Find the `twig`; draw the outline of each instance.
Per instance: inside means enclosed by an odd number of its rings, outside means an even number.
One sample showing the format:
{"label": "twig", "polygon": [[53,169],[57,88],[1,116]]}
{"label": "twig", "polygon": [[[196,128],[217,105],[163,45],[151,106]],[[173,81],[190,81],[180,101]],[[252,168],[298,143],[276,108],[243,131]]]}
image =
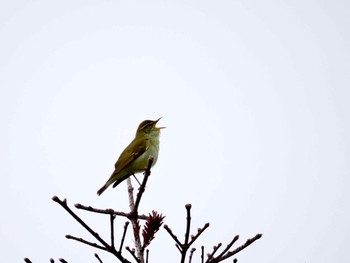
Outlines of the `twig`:
{"label": "twig", "polygon": [[117,257],[121,262],[126,263],[130,263],[129,261],[122,256],[120,252],[117,251],[107,243],[95,232],[79,217],[68,207],[66,199],[65,198],[62,202],[57,196],[55,196],[51,199],[61,205],[68,213],[92,235],[105,247],[107,251],[108,251]]}
{"label": "twig", "polygon": [[236,254],[250,245],[254,242],[262,237],[262,234],[255,234],[257,235],[250,239],[249,239],[242,245],[238,247],[234,250],[230,252],[227,252],[226,255],[222,256],[220,259],[220,261],[224,260]]}
{"label": "twig", "polygon": [[85,244],[102,250],[108,251],[107,248],[104,247],[92,242],[87,241],[81,238],[76,237],[71,235],[66,235],[65,237],[68,239],[74,240]]}
{"label": "twig", "polygon": [[204,263],[204,247],[202,244],[201,249],[201,263]]}
{"label": "twig", "polygon": [[185,240],[183,244],[181,246],[181,251],[182,249],[181,256],[181,263],[185,263],[186,254],[189,247],[188,242],[190,233],[191,217],[190,211],[191,209],[191,204],[186,204],[185,207],[187,212],[186,221],[187,222],[186,225]]}
{"label": "twig", "polygon": [[98,260],[100,263],[103,263],[103,261],[102,261],[97,253],[94,254],[94,255]]}
{"label": "twig", "polygon": [[[203,233],[205,229],[209,227],[209,223],[206,223],[203,228],[199,228],[197,233],[195,236],[191,236],[191,241],[189,241],[190,234],[191,216],[190,212],[191,208],[191,204],[186,204],[185,206],[187,213],[186,220],[187,222],[186,227],[185,238],[184,243],[181,243],[176,236],[169,227],[168,225],[164,225],[165,229],[174,240],[176,242],[176,246],[179,250],[181,254],[181,263],[184,263],[186,258],[186,254],[188,250],[198,237]],[[204,249],[202,247],[202,253],[203,254],[203,253]],[[203,258],[204,258],[204,256],[202,255],[202,258]]]}
{"label": "twig", "polygon": [[225,256],[225,254],[232,246],[239,238],[239,235],[236,235],[232,240],[226,247],[219,255],[218,258],[221,258],[224,254]]}
{"label": "twig", "polygon": [[184,244],[188,244],[189,237],[190,233],[191,217],[190,211],[191,209],[191,204],[186,204],[185,206],[187,213],[186,222],[187,220],[186,229],[185,236],[185,240]]}
{"label": "twig", "polygon": [[164,228],[169,234],[177,244],[178,245],[181,247],[182,246],[181,242],[180,242],[175,234],[173,234],[173,233],[169,226],[165,224],[164,227]]}
{"label": "twig", "polygon": [[54,263],[55,262],[53,258],[50,258],[50,263]]}
{"label": "twig", "polygon": [[110,220],[111,236],[111,247],[114,248],[115,248],[114,243],[114,221],[116,216],[111,214],[110,216]]}
{"label": "twig", "polygon": [[24,261],[27,263],[32,263],[32,261],[28,258],[24,258]]}
{"label": "twig", "polygon": [[[244,249],[254,242],[262,237],[262,234],[257,234],[256,236],[252,238],[247,240],[244,244],[238,247],[232,251],[228,251],[234,243],[238,240],[239,236],[238,235],[233,238],[233,239],[221,253],[217,257],[209,258],[206,261],[206,263],[215,263],[220,262],[230,257],[231,257]],[[235,262],[237,262],[237,260],[232,260]]]}
{"label": "twig", "polygon": [[189,263],[191,263],[193,254],[196,250],[195,248],[192,248],[190,252],[189,259]]}
{"label": "twig", "polygon": [[144,173],[144,178],[142,183],[139,189],[136,197],[135,206],[135,211],[138,211],[139,203],[140,205],[141,198],[145,190],[145,187],[147,183],[148,177],[150,176],[151,172],[151,168],[154,160],[153,156],[150,156],[148,160],[148,164],[147,168]]}
{"label": "twig", "polygon": [[68,263],[65,259],[61,258],[58,260],[63,263]]}
{"label": "twig", "polygon": [[133,257],[136,261],[136,262],[140,262],[135,253],[135,249],[130,249],[129,245],[128,247],[127,245],[126,249]]}
{"label": "twig", "polygon": [[127,180],[127,187],[129,202],[129,207],[131,212],[128,214],[131,214],[130,218],[129,218],[130,220],[136,217],[138,215],[133,214],[135,209],[135,205],[133,191],[134,189],[132,185],[130,177],[128,177]]}
{"label": "twig", "polygon": [[149,253],[149,249],[146,249],[146,263],[148,263]]}
{"label": "twig", "polygon": [[[125,217],[129,219],[132,216],[131,213],[120,212],[109,208],[107,209],[102,209],[94,208],[90,206],[86,206],[78,203],[74,206],[78,209],[86,210],[86,211],[98,213],[105,214],[113,214],[113,215]],[[148,218],[146,215],[142,214],[143,215],[138,215],[138,219],[146,220]]]}
{"label": "twig", "polygon": [[197,233],[196,235],[191,237],[191,240],[188,245],[191,246],[195,241],[205,230],[205,229],[209,227],[211,225],[208,223],[206,223],[203,228],[199,228]]}
{"label": "twig", "polygon": [[207,260],[211,259],[211,257],[212,259],[214,255],[220,247],[221,247],[222,243],[217,244],[219,245],[213,247],[213,252],[210,254],[208,254],[208,259]]}
{"label": "twig", "polygon": [[128,220],[126,223],[125,221],[123,234],[120,245],[119,252],[121,252],[124,242],[127,230],[129,224]]}
{"label": "twig", "polygon": [[137,254],[138,262],[143,263],[143,254],[141,242],[140,237],[140,226],[139,222],[137,218],[137,210],[135,210],[135,205],[133,195],[133,188],[131,184],[131,179],[127,178],[128,191],[129,195],[129,205],[131,212],[129,212],[135,216],[128,219],[131,221],[134,235],[134,241],[136,249]]}

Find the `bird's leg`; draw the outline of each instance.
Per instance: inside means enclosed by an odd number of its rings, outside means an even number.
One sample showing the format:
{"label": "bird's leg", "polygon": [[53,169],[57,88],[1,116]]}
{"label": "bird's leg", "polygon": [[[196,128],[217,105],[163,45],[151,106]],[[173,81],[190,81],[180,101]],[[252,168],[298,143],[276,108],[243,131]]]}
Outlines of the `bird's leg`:
{"label": "bird's leg", "polygon": [[135,178],[139,185],[140,187],[141,185],[141,184],[135,175],[136,174],[132,174],[134,178]]}

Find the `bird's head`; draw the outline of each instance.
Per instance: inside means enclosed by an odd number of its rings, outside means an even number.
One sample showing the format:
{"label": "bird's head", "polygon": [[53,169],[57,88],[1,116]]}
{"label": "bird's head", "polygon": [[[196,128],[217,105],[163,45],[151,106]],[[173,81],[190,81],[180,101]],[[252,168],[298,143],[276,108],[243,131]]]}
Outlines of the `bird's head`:
{"label": "bird's head", "polygon": [[136,134],[136,136],[140,134],[149,134],[154,133],[154,132],[159,134],[161,129],[166,128],[164,127],[156,127],[157,122],[162,118],[160,118],[156,120],[146,120],[140,123],[140,124],[138,127]]}

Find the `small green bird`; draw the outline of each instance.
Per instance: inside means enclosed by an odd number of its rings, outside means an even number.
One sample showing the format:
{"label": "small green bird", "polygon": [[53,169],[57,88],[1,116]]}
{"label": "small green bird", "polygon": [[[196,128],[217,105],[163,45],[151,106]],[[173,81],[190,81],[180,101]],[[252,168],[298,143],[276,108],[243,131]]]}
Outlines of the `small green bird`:
{"label": "small green bird", "polygon": [[106,183],[98,190],[97,194],[101,195],[112,183],[114,188],[115,187],[124,180],[130,176],[144,171],[146,170],[148,164],[148,160],[151,155],[154,159],[153,161],[152,168],[156,163],[158,158],[160,130],[166,127],[155,127],[157,123],[161,118],[154,121],[150,120],[146,120],[141,123],[138,127],[135,138],[133,140],[123,151],[115,164],[115,169],[114,171]]}

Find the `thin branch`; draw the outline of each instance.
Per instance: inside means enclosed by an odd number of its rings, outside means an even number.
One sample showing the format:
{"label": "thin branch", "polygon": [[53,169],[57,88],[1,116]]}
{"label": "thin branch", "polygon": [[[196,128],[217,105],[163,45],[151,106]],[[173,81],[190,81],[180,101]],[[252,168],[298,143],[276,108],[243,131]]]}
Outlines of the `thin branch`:
{"label": "thin branch", "polygon": [[[180,242],[177,237],[172,231],[168,225],[164,225],[165,229],[174,240],[176,242],[176,246],[179,250],[181,254],[181,263],[184,263],[186,258],[186,254],[188,250],[200,235],[209,227],[209,223],[206,223],[203,228],[199,228],[196,235],[192,235],[190,242],[189,239],[190,235],[191,219],[191,204],[186,204],[185,207],[187,212],[186,221],[186,228],[184,244]],[[202,263],[203,263],[204,257],[204,249],[202,246]]]}
{"label": "thin branch", "polygon": [[189,259],[189,263],[191,263],[193,255],[193,253],[197,250],[194,248],[193,247],[190,251]]}
{"label": "thin branch", "polygon": [[139,263],[140,262],[135,253],[135,249],[130,249],[129,245],[128,247],[127,245],[126,249],[133,257],[136,261],[137,262]]}
{"label": "thin branch", "polygon": [[211,260],[209,259],[213,258],[214,255],[220,247],[221,247],[222,243],[218,243],[218,245],[213,247],[213,252],[210,254],[208,254],[208,259],[206,260]]}
{"label": "thin branch", "polygon": [[[241,251],[250,245],[254,242],[262,237],[262,234],[257,234],[256,236],[252,238],[247,240],[244,244],[238,247],[232,251],[227,252],[233,244],[237,241],[239,237],[238,235],[234,237],[232,241],[228,244],[226,248],[221,252],[219,256],[207,259],[206,263],[217,263],[229,258]],[[233,262],[237,262],[237,260],[233,260]]]}
{"label": "thin branch", "polygon": [[129,223],[128,220],[126,223],[125,221],[123,234],[120,245],[119,252],[121,252],[125,239],[126,234]]}
{"label": "thin branch", "polygon": [[115,248],[114,243],[114,221],[116,216],[112,214],[110,216],[110,220],[111,236],[111,247],[114,248]]}
{"label": "thin branch", "polygon": [[180,242],[175,234],[173,234],[173,233],[169,226],[165,224],[164,227],[164,228],[169,234],[177,244],[178,245],[181,247],[182,246],[181,242]]}
{"label": "thin branch", "polygon": [[129,197],[129,206],[131,211],[130,213],[134,215],[134,216],[129,219],[131,222],[134,234],[134,242],[136,249],[137,254],[138,262],[143,263],[143,252],[140,237],[140,226],[139,222],[137,218],[137,210],[135,210],[135,206],[133,194],[133,189],[130,178],[131,177],[127,178],[127,182]]}
{"label": "thin branch", "polygon": [[242,245],[238,247],[234,250],[230,252],[226,253],[226,255],[222,256],[220,259],[220,261],[222,261],[236,254],[244,249],[250,245],[254,242],[262,237],[262,234],[255,234],[257,235],[250,239],[249,239]]}
{"label": "thin branch", "polygon": [[65,259],[61,258],[58,260],[63,263],[68,263]]}
{"label": "thin branch", "polygon": [[204,247],[202,244],[201,249],[201,263],[204,263]]}
{"label": "thin branch", "polygon": [[191,209],[191,204],[186,204],[185,207],[187,212],[186,221],[187,221],[186,228],[185,237],[184,246],[188,246],[188,242],[190,233],[191,217],[190,211]]}
{"label": "thin branch", "polygon": [[84,240],[85,239],[80,238],[70,235],[69,235],[64,236],[68,239],[74,240],[85,244],[102,250],[108,251],[107,248],[104,247],[92,242]]}
{"label": "thin branch", "polygon": [[206,223],[203,228],[199,228],[197,233],[196,235],[191,237],[191,241],[189,242],[188,246],[191,246],[200,235],[211,225],[208,223]]}
{"label": "thin branch", "polygon": [[181,254],[182,252],[182,250],[180,246],[181,245],[175,244],[176,248],[178,249]]}
{"label": "thin branch", "polygon": [[126,263],[130,263],[129,261],[122,256],[120,252],[117,251],[112,247],[98,235],[99,234],[95,232],[78,216],[68,207],[66,199],[65,198],[62,202],[57,196],[54,196],[52,199],[53,201],[58,203],[59,204],[80,224],[92,235],[105,247],[107,251],[108,251],[117,257],[121,262]]}
{"label": "thin branch", "polygon": [[151,168],[154,160],[153,156],[150,156],[148,160],[148,164],[147,168],[144,173],[144,178],[142,183],[139,189],[137,194],[135,204],[135,208],[134,206],[135,211],[138,211],[139,203],[140,205],[141,198],[145,190],[145,187],[147,183],[148,177],[150,176],[151,172]]}
{"label": "thin branch", "polygon": [[94,255],[98,260],[100,263],[103,263],[103,261],[102,261],[97,253],[94,254]]}
{"label": "thin branch", "polygon": [[32,261],[28,258],[24,258],[24,261],[27,263],[32,263]]}
{"label": "thin branch", "polygon": [[186,255],[187,252],[189,248],[188,242],[190,233],[191,217],[190,211],[191,209],[191,204],[186,204],[185,207],[187,212],[186,221],[186,227],[185,238],[184,242],[181,246],[181,263],[185,263]]}
{"label": "thin branch", "polygon": [[149,255],[149,249],[146,249],[146,263],[148,263]]}
{"label": "thin branch", "polygon": [[129,220],[133,220],[136,216],[137,218],[137,214],[134,213],[135,209],[135,205],[133,191],[134,189],[132,185],[130,177],[128,177],[127,180],[127,186],[129,202],[129,207],[131,212],[130,213],[129,212],[130,216]]}
{"label": "thin branch", "polygon": [[224,254],[225,255],[226,252],[229,251],[229,250],[235,242],[239,239],[239,235],[236,235],[232,240],[226,247],[219,255],[217,258],[221,258]]}
{"label": "thin branch", "polygon": [[62,202],[57,196],[55,196],[51,199],[54,201],[58,203],[79,223],[92,235],[102,244],[106,247],[109,247],[109,245],[95,232],[79,217],[68,207],[66,199],[65,198]]}
{"label": "thin branch", "polygon": [[[102,209],[94,208],[90,206],[86,206],[79,203],[75,204],[75,206],[78,209],[86,210],[86,211],[98,213],[105,214],[120,216],[125,217],[129,219],[132,216],[131,213],[120,212],[109,208],[107,209]],[[138,219],[146,220],[147,218],[147,216],[143,214],[142,215],[138,215]]]}

